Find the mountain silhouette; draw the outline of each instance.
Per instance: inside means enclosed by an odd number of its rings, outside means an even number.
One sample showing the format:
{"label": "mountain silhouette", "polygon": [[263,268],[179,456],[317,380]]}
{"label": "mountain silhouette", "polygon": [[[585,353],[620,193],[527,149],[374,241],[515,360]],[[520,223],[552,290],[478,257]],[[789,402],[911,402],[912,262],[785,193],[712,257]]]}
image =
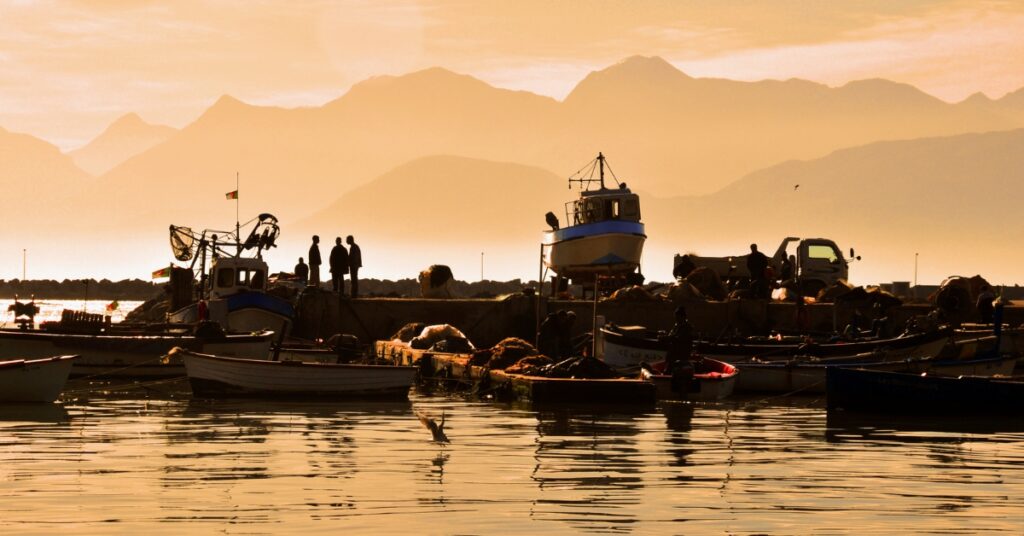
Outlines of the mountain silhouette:
{"label": "mountain silhouette", "polygon": [[178,130],[171,127],[146,123],[136,113],[129,113],[119,118],[105,129],[101,134],[84,146],[69,152],[77,166],[93,175],[101,175],[122,162],[166,140]]}

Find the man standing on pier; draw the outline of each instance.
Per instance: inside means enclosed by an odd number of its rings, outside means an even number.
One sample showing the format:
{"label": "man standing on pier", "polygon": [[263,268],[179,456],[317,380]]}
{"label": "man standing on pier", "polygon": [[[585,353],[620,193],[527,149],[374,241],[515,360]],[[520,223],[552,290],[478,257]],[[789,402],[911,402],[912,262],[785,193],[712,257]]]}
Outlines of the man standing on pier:
{"label": "man standing on pier", "polygon": [[342,239],[336,236],[335,246],[332,248],[329,259],[330,270],[332,277],[332,289],[339,294],[339,297],[345,295],[345,288],[344,284],[345,276],[349,269],[349,253],[342,244]]}
{"label": "man standing on pier", "polygon": [[302,257],[299,257],[298,262],[294,270],[296,278],[300,281],[300,283],[304,286],[308,284],[309,272],[309,268],[304,261]]}
{"label": "man standing on pier", "polygon": [[358,295],[358,272],[362,265],[361,262],[361,248],[355,243],[352,235],[348,235],[346,241],[349,246],[348,259],[348,264],[350,268],[351,286],[351,297],[355,299]]}
{"label": "man standing on pier", "polygon": [[768,258],[758,250],[756,244],[750,244],[751,253],[747,257],[746,263],[751,279],[751,297],[757,299],[761,299],[770,297],[770,290],[768,281],[766,275],[766,271],[768,267]]}
{"label": "man standing on pier", "polygon": [[309,285],[319,287],[320,281],[320,266],[322,263],[321,256],[318,244],[319,242],[319,236],[315,235],[312,238],[312,244],[309,250],[308,259],[309,270],[310,272]]}

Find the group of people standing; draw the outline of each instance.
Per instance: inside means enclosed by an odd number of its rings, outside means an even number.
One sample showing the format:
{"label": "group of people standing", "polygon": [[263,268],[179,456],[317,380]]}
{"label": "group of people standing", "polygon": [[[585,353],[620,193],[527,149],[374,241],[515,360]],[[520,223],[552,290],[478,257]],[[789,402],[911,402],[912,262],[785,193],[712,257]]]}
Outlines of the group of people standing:
{"label": "group of people standing", "polygon": [[[341,296],[345,296],[345,275],[349,274],[351,278],[351,297],[358,297],[358,271],[362,267],[361,250],[354,240],[353,235],[346,237],[347,249],[342,243],[341,237],[336,237],[335,244],[329,255],[329,268],[331,276],[333,290]],[[295,268],[295,273],[299,280],[305,282],[307,286],[320,287],[320,268],[322,261],[319,246],[319,236],[314,234],[308,255],[308,265],[304,263],[301,257]]]}

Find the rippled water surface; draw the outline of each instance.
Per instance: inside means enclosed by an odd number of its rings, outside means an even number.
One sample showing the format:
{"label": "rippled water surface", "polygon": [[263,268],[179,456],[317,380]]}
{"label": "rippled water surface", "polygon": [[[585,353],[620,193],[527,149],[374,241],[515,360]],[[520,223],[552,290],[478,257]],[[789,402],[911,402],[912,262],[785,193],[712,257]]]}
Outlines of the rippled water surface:
{"label": "rippled water surface", "polygon": [[[1020,535],[1024,529],[1024,424],[1021,419],[961,422],[904,420],[884,422],[830,418],[815,400],[796,400],[781,404],[752,400],[712,406],[668,405],[636,411],[542,408],[474,402],[416,393],[405,403],[317,403],[191,400],[181,385],[115,395],[75,387],[63,405],[4,407],[0,411],[0,525],[10,534],[211,533],[243,534],[372,532],[385,533],[786,533],[1001,532]],[[445,419],[450,445],[436,444],[414,415],[417,411]]]}

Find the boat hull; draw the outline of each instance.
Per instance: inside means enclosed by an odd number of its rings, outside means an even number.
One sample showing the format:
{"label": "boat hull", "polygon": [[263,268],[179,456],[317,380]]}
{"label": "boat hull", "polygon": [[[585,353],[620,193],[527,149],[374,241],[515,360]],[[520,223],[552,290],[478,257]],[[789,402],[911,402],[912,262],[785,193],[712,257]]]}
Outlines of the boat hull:
{"label": "boat hull", "polygon": [[16,356],[27,359],[49,357],[54,355],[75,354],[80,355],[71,371],[71,377],[111,377],[152,378],[182,376],[185,372],[181,362],[173,360],[168,361],[161,359],[175,347],[230,356],[263,359],[269,358],[273,332],[268,331],[252,335],[228,335],[220,337],[198,337],[190,335],[161,334],[157,335],[99,335],[51,333],[36,331],[0,330],[0,356]]}
{"label": "boat hull", "polygon": [[937,357],[949,343],[951,331],[947,330],[882,340],[844,343],[833,343],[810,345],[778,344],[711,343],[699,340],[695,345],[698,352],[705,356],[736,363],[741,363],[757,358],[763,361],[789,361],[796,356],[810,356],[826,358],[850,356],[884,350],[887,360],[898,360]]}
{"label": "boat hull", "polygon": [[929,370],[929,359],[899,361],[851,362],[826,364],[790,362],[786,363],[748,363],[736,364],[741,372],[736,388],[737,392],[812,394],[818,394],[826,392],[826,371],[830,368],[861,368],[874,370],[921,373]]}
{"label": "boat hull", "polygon": [[1024,411],[1024,382],[980,377],[945,377],[839,368],[830,368],[827,373],[827,404],[829,411],[841,410],[898,414],[903,413],[932,414],[939,413],[976,413],[980,415],[1000,414],[1017,415]]}
{"label": "boat hull", "polygon": [[[295,314],[291,304],[281,298],[260,292],[246,292],[208,301],[210,319],[218,322],[228,331],[244,333],[265,330],[273,330],[279,333],[283,330],[286,336],[290,331]],[[192,304],[167,315],[169,322],[179,324],[195,324],[198,320],[198,310],[196,305]]]}
{"label": "boat hull", "polygon": [[727,363],[705,358],[693,363],[695,368],[693,378],[689,385],[685,387],[674,385],[672,374],[663,374],[649,368],[642,368],[641,373],[641,378],[654,384],[658,400],[686,400],[711,402],[721,400],[731,395],[734,391],[740,374],[738,369]]}
{"label": "boat hull", "polygon": [[580,225],[545,233],[544,264],[560,276],[571,278],[584,276],[589,274],[628,273],[635,271],[639,267],[645,238],[643,224],[635,222],[602,222]]}
{"label": "boat hull", "polygon": [[618,369],[629,369],[638,367],[642,363],[654,364],[665,361],[668,352],[666,345],[654,338],[646,338],[630,337],[605,328],[601,328],[598,344],[598,354],[608,366]]}
{"label": "boat hull", "polygon": [[72,364],[79,356],[67,355],[40,359],[26,360],[19,359],[0,362],[0,402],[27,402],[52,403],[59,396],[65,385],[72,369]]}
{"label": "boat hull", "polygon": [[183,362],[194,393],[198,396],[221,397],[323,398],[406,398],[415,378],[418,367],[383,365],[330,364],[293,361],[272,361],[241,359],[187,352],[177,352]]}

